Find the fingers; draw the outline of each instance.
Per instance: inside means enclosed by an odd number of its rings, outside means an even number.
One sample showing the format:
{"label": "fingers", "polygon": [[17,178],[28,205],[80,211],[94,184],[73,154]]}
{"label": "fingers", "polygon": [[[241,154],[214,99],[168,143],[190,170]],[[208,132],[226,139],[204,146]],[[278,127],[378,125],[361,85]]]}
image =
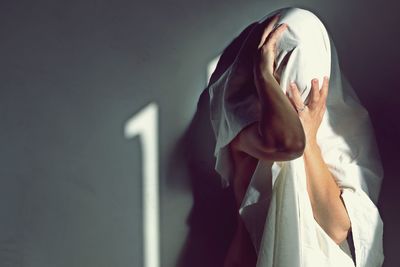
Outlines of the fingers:
{"label": "fingers", "polygon": [[323,82],[321,89],[320,88],[318,79],[313,79],[311,82],[311,97],[310,101],[309,106],[312,107],[320,105],[324,106],[325,104],[328,93],[329,81],[329,77],[325,76],[324,75]]}
{"label": "fingers", "polygon": [[[313,108],[317,106],[320,106],[325,107],[326,99],[328,95],[329,81],[329,77],[325,76],[324,75],[323,82],[321,89],[319,89],[319,83],[318,79],[312,79],[311,84],[311,93],[310,91],[311,98],[309,103],[308,104],[309,108]],[[289,86],[292,95],[293,96],[289,97],[292,102],[297,109],[301,108],[305,105],[304,104],[297,86],[294,82],[291,82]]]}
{"label": "fingers", "polygon": [[265,44],[262,45],[260,49],[258,49],[254,56],[254,63],[256,63],[254,67],[260,68],[262,74],[275,77],[274,73],[275,69],[275,53],[276,41],[287,27],[287,24],[282,24],[273,30],[269,35],[266,40]]}
{"label": "fingers", "polygon": [[325,101],[328,95],[329,83],[329,78],[328,76],[324,76],[324,78],[322,86],[320,93],[321,97],[324,98],[324,102]]}
{"label": "fingers", "polygon": [[311,97],[309,105],[312,106],[314,106],[318,104],[320,96],[319,87],[319,83],[318,79],[312,79],[311,84]]}
{"label": "fingers", "polygon": [[262,47],[265,47],[266,50],[273,52],[275,52],[275,48],[277,40],[288,27],[288,25],[284,23],[275,28],[271,33],[270,33]]}
{"label": "fingers", "polygon": [[276,14],[268,24],[264,31],[259,44],[258,47],[258,49],[261,48],[267,38],[272,31],[274,26],[277,22],[280,17],[280,13]]}
{"label": "fingers", "polygon": [[293,82],[291,82],[289,87],[292,94],[292,98],[291,96],[290,99],[297,110],[303,108],[304,106],[304,104],[299,92],[297,85]]}

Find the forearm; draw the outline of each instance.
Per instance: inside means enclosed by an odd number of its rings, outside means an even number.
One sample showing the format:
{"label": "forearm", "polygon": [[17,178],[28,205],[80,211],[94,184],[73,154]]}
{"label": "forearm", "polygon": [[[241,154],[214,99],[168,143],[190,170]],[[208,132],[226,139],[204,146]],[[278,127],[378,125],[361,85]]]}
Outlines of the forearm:
{"label": "forearm", "polygon": [[305,137],[303,129],[300,120],[296,111],[276,80],[272,78],[270,79],[260,79],[256,81],[256,85],[260,100],[261,112],[261,116],[259,125],[259,129],[266,147],[280,147],[285,148],[292,147],[304,149]]}
{"label": "forearm", "polygon": [[320,149],[317,143],[312,141],[307,143],[304,152],[304,160],[307,178],[307,188],[313,211],[314,217],[317,222],[334,241],[339,244],[346,238],[351,225],[345,206],[340,197],[341,192],[333,177],[323,159],[321,153]]}

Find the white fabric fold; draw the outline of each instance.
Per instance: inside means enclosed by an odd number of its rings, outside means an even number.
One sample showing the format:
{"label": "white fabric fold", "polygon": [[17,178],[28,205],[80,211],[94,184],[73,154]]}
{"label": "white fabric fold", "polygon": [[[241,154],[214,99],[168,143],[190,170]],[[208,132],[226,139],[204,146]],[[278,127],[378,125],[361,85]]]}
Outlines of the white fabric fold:
{"label": "white fabric fold", "polygon": [[[286,22],[289,26],[278,42],[276,64],[280,77],[280,86],[284,92],[291,80],[296,81],[303,100],[307,103],[312,78],[318,78],[321,82],[324,75],[330,76],[329,92],[326,111],[317,135],[317,140],[324,160],[342,191],[341,195],[351,221],[352,245],[347,242],[337,245],[325,232],[314,219],[306,185],[306,178],[303,156],[291,161],[273,162],[259,160],[240,208],[239,212],[249,232],[258,255],[257,266],[268,267],[322,266],[361,267],[374,267],[381,266],[384,258],[382,245],[383,223],[376,205],[378,200],[383,174],[380,158],[368,112],[361,104],[353,89],[341,72],[335,47],[323,24],[316,15],[305,9],[290,7],[271,12],[246,30],[244,40],[228,64],[223,52],[208,86],[210,98],[210,118],[216,138],[215,154],[216,160],[215,170],[221,175],[221,186],[228,187],[233,179],[233,165],[228,144],[242,129],[260,118],[257,107],[257,96],[251,74],[252,69],[251,51],[261,38],[260,24],[278,12],[282,15],[275,26]],[[354,245],[355,260],[349,250]]]}

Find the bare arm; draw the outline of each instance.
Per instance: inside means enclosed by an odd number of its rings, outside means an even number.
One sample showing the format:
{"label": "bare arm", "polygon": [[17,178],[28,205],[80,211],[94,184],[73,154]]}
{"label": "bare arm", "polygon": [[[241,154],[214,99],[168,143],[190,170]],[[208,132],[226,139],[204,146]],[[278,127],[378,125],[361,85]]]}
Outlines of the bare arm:
{"label": "bare arm", "polygon": [[347,237],[350,226],[350,221],[345,207],[340,197],[341,192],[332,175],[326,165],[322,157],[320,149],[316,143],[311,143],[306,146],[304,154],[304,160],[306,168],[307,182],[307,187],[313,211],[314,217],[319,224],[332,239],[338,244],[344,241]]}
{"label": "bare arm", "polygon": [[[315,78],[312,83],[311,90],[312,97],[310,103],[303,111],[299,112],[299,116],[302,122],[306,135],[306,147],[304,151],[304,158],[307,180],[307,189],[312,207],[314,217],[317,222],[334,241],[338,244],[344,241],[347,237],[348,232],[351,226],[350,220],[345,206],[341,198],[341,192],[333,177],[324,161],[319,147],[316,140],[316,135],[326,109],[326,100],[328,88],[328,80],[326,77],[320,90],[318,82]],[[293,100],[293,105],[301,108],[304,104],[295,85],[292,86]]]}
{"label": "bare arm", "polygon": [[288,98],[284,94],[278,83],[274,78],[269,80],[261,80],[257,82],[257,88],[260,96],[261,112],[261,119],[259,125],[260,136],[263,148],[270,152],[282,152],[300,156],[304,150],[305,142],[305,135],[300,121],[296,111],[291,104]]}
{"label": "bare arm", "polygon": [[260,102],[260,121],[252,124],[241,131],[233,141],[233,147],[250,155],[256,158],[261,159],[281,161],[290,160],[302,155],[305,145],[305,135],[300,121],[296,111],[284,93],[274,75],[275,45],[278,38],[287,27],[285,24],[278,27],[272,31],[273,26],[279,17],[275,17],[268,25],[264,32],[256,54],[255,54],[253,70],[254,76],[254,82],[256,86]]}

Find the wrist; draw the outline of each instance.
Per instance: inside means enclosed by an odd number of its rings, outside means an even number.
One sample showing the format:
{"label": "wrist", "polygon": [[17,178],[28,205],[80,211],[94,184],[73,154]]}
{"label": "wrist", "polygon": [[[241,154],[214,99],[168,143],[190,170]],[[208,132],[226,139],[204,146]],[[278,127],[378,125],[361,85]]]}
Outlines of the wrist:
{"label": "wrist", "polygon": [[306,138],[306,143],[304,151],[304,154],[307,154],[313,151],[319,151],[319,146],[316,140],[317,139],[312,138],[310,139]]}
{"label": "wrist", "polygon": [[255,76],[255,80],[256,82],[264,87],[269,87],[273,86],[277,82],[274,76],[268,72],[265,72]]}
{"label": "wrist", "polygon": [[[277,93],[279,93],[279,91],[283,91],[280,89],[280,85],[272,78],[268,78],[264,77],[266,78],[260,78],[256,81],[256,85],[258,93],[261,98],[274,98],[274,100],[277,96]],[[270,104],[271,103],[268,103],[268,107]]]}

